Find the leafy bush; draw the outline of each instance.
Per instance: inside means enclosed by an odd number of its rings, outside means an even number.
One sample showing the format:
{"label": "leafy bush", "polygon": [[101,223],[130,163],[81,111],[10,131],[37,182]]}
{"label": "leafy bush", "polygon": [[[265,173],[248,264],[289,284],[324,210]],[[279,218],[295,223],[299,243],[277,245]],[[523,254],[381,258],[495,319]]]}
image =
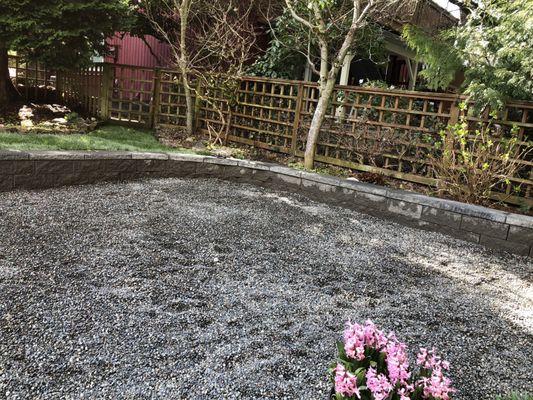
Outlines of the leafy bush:
{"label": "leafy bush", "polygon": [[68,113],[70,114],[65,115],[65,119],[69,122],[73,122],[77,121],[80,117],[79,117],[78,113],[74,112]]}
{"label": "leafy bush", "polygon": [[533,400],[533,395],[513,393],[507,396],[499,396],[495,399],[498,400]]}
{"label": "leafy bush", "polygon": [[[525,146],[518,140],[516,128],[511,129],[509,135],[505,135],[501,128],[494,126],[490,121],[488,124],[478,123],[476,129],[473,130],[464,114],[459,123],[441,132],[441,140],[435,143],[435,150],[432,160],[435,176],[438,180],[438,189],[441,194],[449,195],[461,201],[481,204],[488,203],[491,197],[491,192],[497,187],[511,184],[508,178],[516,175],[522,166],[520,160],[525,159],[532,148],[530,144]],[[519,185],[513,187],[513,192],[518,193],[521,189]]]}
{"label": "leafy bush", "polygon": [[398,340],[392,331],[387,336],[373,324],[370,320],[363,325],[348,323],[344,332],[344,340],[337,343],[339,360],[333,364],[329,372],[335,388],[335,399],[340,400],[419,400],[423,399],[436,400],[448,400],[455,391],[452,387],[450,379],[444,375],[449,368],[449,364],[436,355],[435,350],[429,350],[421,348],[417,356],[417,371],[413,370],[409,364],[406,345]]}

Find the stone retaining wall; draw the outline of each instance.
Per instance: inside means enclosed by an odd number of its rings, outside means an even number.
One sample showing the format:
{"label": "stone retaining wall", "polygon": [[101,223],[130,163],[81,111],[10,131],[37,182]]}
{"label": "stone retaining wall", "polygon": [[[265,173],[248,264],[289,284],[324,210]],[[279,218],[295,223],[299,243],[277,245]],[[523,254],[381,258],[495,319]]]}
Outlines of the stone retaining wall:
{"label": "stone retaining wall", "polygon": [[212,177],[250,183],[272,188],[295,191],[324,202],[349,208],[380,217],[394,220],[405,225],[438,232],[496,249],[533,257],[533,218],[453,201],[440,199],[409,192],[343,179],[305,172],[268,163],[185,154],[110,152],[36,152],[0,152],[0,191],[46,188],[68,185],[88,184],[103,181],[130,180],[154,177]]}

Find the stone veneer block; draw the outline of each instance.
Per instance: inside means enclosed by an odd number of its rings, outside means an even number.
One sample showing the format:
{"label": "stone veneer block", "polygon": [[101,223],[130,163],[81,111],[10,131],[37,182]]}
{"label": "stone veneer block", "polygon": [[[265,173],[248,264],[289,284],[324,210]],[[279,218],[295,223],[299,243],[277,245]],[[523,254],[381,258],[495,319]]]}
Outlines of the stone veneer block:
{"label": "stone veneer block", "polygon": [[485,236],[502,239],[506,239],[509,229],[509,225],[502,223],[491,221],[484,219],[476,217],[468,216],[464,215],[462,218],[461,229],[471,232],[478,233]]}
{"label": "stone veneer block", "polygon": [[525,255],[525,256],[529,255],[530,250],[530,246],[523,244],[509,241],[488,236],[482,235],[480,237],[480,244],[481,244],[494,249],[502,250],[521,255]]}
{"label": "stone veneer block", "polygon": [[414,219],[420,219],[422,212],[422,205],[391,199],[387,199],[387,210],[392,213],[401,215],[402,216]]}
{"label": "stone veneer block", "polygon": [[11,175],[0,175],[0,192],[3,191],[11,191],[14,187],[14,177]]}
{"label": "stone veneer block", "polygon": [[516,226],[510,226],[509,232],[507,240],[513,242],[525,244],[529,246],[533,246],[533,229]]}
{"label": "stone veneer block", "polygon": [[450,227],[457,229],[460,229],[461,223],[461,214],[456,213],[435,208],[427,206],[423,206],[421,218],[426,221],[437,224]]}
{"label": "stone veneer block", "polygon": [[0,160],[0,174],[9,175],[19,174],[21,175],[28,174],[32,174],[34,170],[34,165],[33,161],[25,160],[9,161],[11,160]]}
{"label": "stone veneer block", "polygon": [[34,161],[35,173],[36,175],[47,174],[65,174],[74,172],[74,161],[70,160],[59,159],[39,159]]}

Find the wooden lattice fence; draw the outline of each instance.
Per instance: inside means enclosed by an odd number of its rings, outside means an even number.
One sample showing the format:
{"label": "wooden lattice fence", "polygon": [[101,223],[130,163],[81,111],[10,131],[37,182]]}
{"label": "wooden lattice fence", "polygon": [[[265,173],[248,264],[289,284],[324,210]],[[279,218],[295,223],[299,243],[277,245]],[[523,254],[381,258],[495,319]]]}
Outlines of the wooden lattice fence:
{"label": "wooden lattice fence", "polygon": [[21,57],[11,56],[9,60],[9,68],[13,73],[12,79],[18,90],[25,99],[39,101],[61,102],[92,115],[97,115],[100,107],[100,98],[103,89],[102,80],[104,68],[103,64],[95,64],[86,68],[74,71],[64,71],[48,68],[41,63],[26,61]]}
{"label": "wooden lattice fence", "polygon": [[[464,99],[452,94],[416,92],[337,86],[317,145],[316,160],[322,163],[379,173],[420,184],[432,185],[436,183],[431,165],[431,155],[440,132],[448,125],[457,123],[459,116],[458,103]],[[112,121],[150,127],[158,125],[184,127],[186,118],[185,96],[178,72],[173,70],[145,68],[122,65],[101,64],[75,73],[59,73],[54,77],[44,68],[16,62],[16,79],[28,93],[35,86],[50,84],[55,87],[61,98],[76,103],[86,111]],[[220,127],[221,121],[219,111],[223,113],[228,141],[257,147],[303,158],[307,131],[318,101],[319,89],[315,83],[250,77],[244,77],[237,82],[235,93],[228,93],[214,83],[202,88],[198,82],[194,83],[209,101],[196,100],[195,118],[197,130],[207,133],[209,125]],[[508,177],[509,182],[498,188],[495,196],[512,203],[533,206],[533,153],[518,161],[521,167],[517,174]],[[522,148],[530,146],[533,139],[533,103],[511,102],[506,107],[500,120],[493,121],[505,136],[515,125]],[[478,117],[467,117],[471,123],[488,122],[488,113]]]}

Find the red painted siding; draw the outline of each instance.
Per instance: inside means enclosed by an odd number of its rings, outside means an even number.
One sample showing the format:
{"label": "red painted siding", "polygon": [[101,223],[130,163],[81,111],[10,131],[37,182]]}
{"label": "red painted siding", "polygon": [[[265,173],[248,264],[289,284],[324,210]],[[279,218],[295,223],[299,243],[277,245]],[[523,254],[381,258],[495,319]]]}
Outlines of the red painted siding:
{"label": "red painted siding", "polygon": [[[114,50],[114,55],[106,57],[106,62],[154,68],[158,66],[166,67],[171,65],[172,57],[170,47],[166,44],[161,42],[152,36],[146,34],[145,39],[148,45],[140,38],[131,36],[128,34],[122,34],[118,33],[107,41]],[[152,53],[157,54],[157,59]]]}

